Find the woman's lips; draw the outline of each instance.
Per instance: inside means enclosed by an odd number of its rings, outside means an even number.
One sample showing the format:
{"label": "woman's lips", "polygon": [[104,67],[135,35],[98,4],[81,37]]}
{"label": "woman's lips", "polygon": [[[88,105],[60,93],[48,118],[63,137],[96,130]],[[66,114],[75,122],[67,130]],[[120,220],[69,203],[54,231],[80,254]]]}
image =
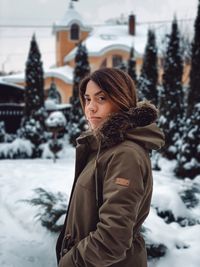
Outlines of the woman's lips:
{"label": "woman's lips", "polygon": [[102,119],[99,117],[91,117],[87,120],[92,121],[97,121]]}

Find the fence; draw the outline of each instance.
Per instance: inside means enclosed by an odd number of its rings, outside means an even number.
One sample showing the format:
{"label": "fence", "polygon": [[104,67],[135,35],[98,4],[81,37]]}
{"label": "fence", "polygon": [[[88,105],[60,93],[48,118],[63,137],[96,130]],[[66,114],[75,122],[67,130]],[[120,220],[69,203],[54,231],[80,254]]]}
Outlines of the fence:
{"label": "fence", "polygon": [[[19,129],[23,115],[24,109],[24,104],[20,104],[8,103],[10,104],[4,103],[0,103],[0,121],[4,121],[5,125],[5,129],[7,133],[16,133],[17,129]],[[69,113],[70,105],[64,105],[62,106],[61,106],[56,109],[47,110],[48,113],[50,113],[54,111],[62,111],[65,116],[68,122],[69,117]]]}
{"label": "fence", "polygon": [[7,133],[16,133],[17,129],[21,126],[20,125],[23,115],[24,104],[0,104],[0,121],[4,121],[5,125],[5,129]]}

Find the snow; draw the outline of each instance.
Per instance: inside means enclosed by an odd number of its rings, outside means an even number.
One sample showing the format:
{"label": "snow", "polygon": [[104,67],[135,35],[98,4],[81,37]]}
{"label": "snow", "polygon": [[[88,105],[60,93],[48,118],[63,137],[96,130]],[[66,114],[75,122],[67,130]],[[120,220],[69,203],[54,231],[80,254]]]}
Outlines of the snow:
{"label": "snow", "polygon": [[22,154],[24,154],[30,157],[32,154],[33,145],[29,140],[19,139],[21,138],[16,138],[13,142],[9,143],[4,143],[0,144],[0,156],[2,156],[8,158],[12,158],[19,153]]}
{"label": "snow", "polygon": [[[52,234],[42,227],[35,217],[39,209],[30,205],[20,200],[31,199],[34,195],[34,189],[39,187],[54,193],[61,192],[66,194],[68,201],[73,181],[74,169],[75,149],[66,143],[65,147],[56,163],[53,163],[52,159],[16,160],[4,160],[0,161],[0,211],[1,215],[0,222],[0,266],[3,267],[36,267],[40,266],[45,267],[56,267],[55,246],[57,234]],[[188,179],[180,180],[175,177],[173,172],[176,162],[166,160],[162,158],[159,161],[162,171],[153,171],[154,177],[154,187],[151,211],[145,223],[147,229],[146,236],[148,240],[158,244],[161,243],[166,245],[168,249],[166,255],[162,258],[149,262],[148,267],[177,267],[181,266],[194,267],[200,266],[199,242],[200,230],[200,224],[181,226],[177,222],[167,223],[161,218],[157,216],[156,207],[160,210],[170,209],[177,216],[200,218],[200,205],[195,206],[194,208],[186,209],[183,202],[180,197],[180,193],[186,188],[190,188],[195,185],[198,189],[200,184],[200,175],[193,180]]]}
{"label": "snow", "polygon": [[[68,84],[72,84],[73,78],[73,68],[69,66],[65,66],[54,68],[48,68],[44,70],[44,78],[54,77],[62,80]],[[8,75],[1,77],[1,82],[4,83],[8,84],[11,83],[21,83],[25,81],[25,72],[21,72],[16,74]]]}
{"label": "snow", "polygon": [[46,124],[49,128],[60,127],[65,127],[66,125],[66,119],[62,112],[58,111],[54,111],[56,112],[52,112],[49,116],[45,122]]}
{"label": "snow", "polygon": [[63,191],[68,196],[69,196],[72,184],[74,169],[74,149],[68,146],[65,151],[62,158],[55,165],[52,160],[39,159],[35,160],[2,160],[0,163],[0,211],[1,215],[0,222],[0,267],[20,267],[24,266],[29,267],[37,267],[41,266],[56,267],[55,249],[55,241],[57,237],[57,234],[51,234],[42,227],[39,222],[36,221],[35,216],[37,212],[36,208],[31,206],[19,200],[30,199],[33,195],[33,189],[40,187],[53,192]]}
{"label": "snow", "polygon": [[45,74],[44,76],[45,78],[52,77],[58,78],[64,81],[69,84],[72,84],[73,78],[73,70],[75,70],[71,67],[67,65],[65,66],[54,68],[50,68],[45,70]]}
{"label": "snow", "polygon": [[68,9],[66,11],[63,17],[58,21],[54,24],[54,30],[66,29],[67,27],[67,29],[74,23],[78,23],[76,24],[80,25],[82,30],[90,31],[91,29],[91,27],[87,25],[86,26],[85,20],[78,11],[74,9],[73,4],[72,2],[71,2]]}
{"label": "snow", "polygon": [[[148,240],[150,240],[156,243],[161,243],[167,245],[168,251],[165,257],[161,258],[158,262],[148,266],[157,267],[166,267],[170,266],[173,267],[184,266],[195,267],[200,266],[200,256],[198,252],[199,246],[200,224],[182,227],[178,224],[174,222],[167,224],[161,218],[157,216],[154,208],[151,208],[151,211],[144,225],[149,229],[147,233]],[[152,206],[155,206],[165,210],[170,209],[174,214],[185,217],[189,216],[198,219],[200,216],[200,204],[198,207],[191,209],[186,209],[179,196],[181,191],[186,188],[190,188],[192,184],[196,183],[200,186],[200,180],[197,176],[193,181],[189,179],[181,180],[175,178],[173,172],[176,161],[168,161],[162,158],[159,163],[162,168],[162,171],[154,171],[154,189],[152,202]]]}
{"label": "snow", "polygon": [[[129,35],[128,30],[128,25],[126,24],[121,25],[106,23],[108,24],[98,25],[94,26],[92,31],[90,33],[89,37],[83,42],[86,46],[89,56],[100,56],[114,49],[119,50],[130,52],[131,47],[134,45],[135,53],[135,57],[142,57],[145,49],[147,38],[147,34],[149,27],[149,25],[140,24],[136,24],[136,36]],[[154,25],[153,29],[155,30],[156,38],[156,42],[158,47],[163,48],[163,39],[165,35],[170,32],[170,26],[172,25],[168,25],[161,23],[156,24],[158,25]],[[75,48],[67,55],[65,57],[64,61],[68,62],[74,58],[76,53],[77,48]],[[159,49],[158,54],[163,53]]]}
{"label": "snow", "polygon": [[[83,42],[85,45],[88,51],[88,55],[91,56],[100,56],[114,49],[119,50],[130,52],[130,50],[134,42],[135,51],[135,56],[141,55],[143,54],[144,46],[145,48],[146,38],[146,34],[142,35],[140,35],[132,36],[128,34],[128,25],[111,25],[107,24],[109,25],[101,25],[95,26],[87,39]],[[64,61],[67,62],[73,59],[75,56],[77,48],[75,48],[65,57]]]}
{"label": "snow", "polygon": [[[23,88],[22,86],[11,83],[9,83],[3,78],[6,76],[1,76],[0,79],[0,85],[4,85],[5,83],[5,85],[9,85],[18,89],[24,90],[24,86]],[[6,77],[8,77],[7,75]],[[0,87],[1,89],[1,86]]]}
{"label": "snow", "polygon": [[18,73],[9,75],[8,75],[1,77],[1,80],[5,83],[12,83],[10,84],[14,83],[21,82],[25,81],[25,73],[23,72]]}
{"label": "snow", "polygon": [[166,169],[164,176],[159,174],[161,173],[159,172],[154,172],[154,191],[152,199],[152,206],[158,208],[159,211],[168,210],[172,211],[172,212],[176,217],[186,217],[191,216],[191,215],[181,199],[179,193],[185,182],[182,182],[182,180],[178,180],[174,178],[172,166],[175,166],[176,162],[177,161],[170,162],[170,164],[165,160],[163,158],[160,164],[162,167],[162,169]]}
{"label": "snow", "polygon": [[47,99],[45,102],[45,108],[48,110],[56,109],[56,105],[55,100],[51,99]]}
{"label": "snow", "polygon": [[47,98],[47,100],[45,102],[45,108],[48,110],[60,110],[68,108],[68,110],[71,106],[71,104],[69,103],[65,103],[57,104],[55,101],[55,100]]}
{"label": "snow", "polygon": [[186,170],[190,170],[191,169],[199,166],[199,164],[197,160],[198,159],[193,158],[192,157],[190,161],[185,163],[184,166],[184,167]]}

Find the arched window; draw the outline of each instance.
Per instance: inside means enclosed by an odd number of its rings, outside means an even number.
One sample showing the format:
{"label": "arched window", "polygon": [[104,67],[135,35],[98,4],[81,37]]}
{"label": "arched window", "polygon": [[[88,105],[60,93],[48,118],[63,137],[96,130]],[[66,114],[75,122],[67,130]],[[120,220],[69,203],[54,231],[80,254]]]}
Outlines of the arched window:
{"label": "arched window", "polygon": [[122,56],[118,55],[113,55],[112,60],[112,66],[115,67],[119,67],[117,66],[121,65],[122,61]]}
{"label": "arched window", "polygon": [[76,24],[72,24],[70,31],[70,39],[73,40],[79,40],[79,34],[80,28],[79,30],[79,25]]}

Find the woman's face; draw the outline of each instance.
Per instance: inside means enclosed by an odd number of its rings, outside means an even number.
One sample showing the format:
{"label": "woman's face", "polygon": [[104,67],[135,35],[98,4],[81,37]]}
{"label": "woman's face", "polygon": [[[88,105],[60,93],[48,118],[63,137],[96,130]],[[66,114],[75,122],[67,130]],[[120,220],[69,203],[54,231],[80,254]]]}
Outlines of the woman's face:
{"label": "woman's face", "polygon": [[84,97],[85,97],[85,113],[86,117],[89,122],[90,126],[93,130],[98,128],[102,122],[104,122],[108,115],[112,113],[117,112],[119,109],[111,100],[99,86],[94,82],[90,80],[87,84],[87,85]]}

